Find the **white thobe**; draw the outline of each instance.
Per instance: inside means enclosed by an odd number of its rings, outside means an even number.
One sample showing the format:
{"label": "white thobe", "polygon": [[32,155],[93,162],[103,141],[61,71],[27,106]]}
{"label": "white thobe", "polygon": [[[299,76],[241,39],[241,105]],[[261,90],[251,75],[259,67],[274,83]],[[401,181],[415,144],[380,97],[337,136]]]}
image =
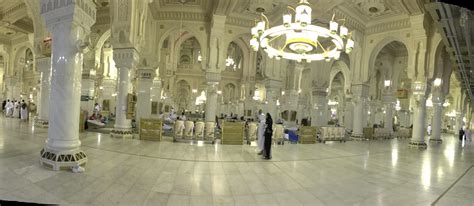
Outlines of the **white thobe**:
{"label": "white thobe", "polygon": [[15,102],[13,110],[13,117],[18,118],[19,118],[19,114],[20,104],[17,102]]}
{"label": "white thobe", "polygon": [[21,114],[20,112],[21,115],[21,119],[23,120],[26,120],[27,119],[28,111],[27,107],[23,108],[25,109],[21,108],[20,110]]}
{"label": "white thobe", "polygon": [[258,142],[257,142],[259,150],[262,151],[264,150],[264,145],[265,139],[264,135],[265,127],[265,116],[262,112],[262,114],[260,114],[258,118],[259,118],[259,122],[258,131],[257,136],[258,134]]}

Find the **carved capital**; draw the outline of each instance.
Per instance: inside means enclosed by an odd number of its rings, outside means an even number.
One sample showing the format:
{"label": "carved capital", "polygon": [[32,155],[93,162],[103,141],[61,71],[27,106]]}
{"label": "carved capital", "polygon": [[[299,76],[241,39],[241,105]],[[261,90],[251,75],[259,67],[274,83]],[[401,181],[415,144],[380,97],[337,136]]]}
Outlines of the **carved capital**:
{"label": "carved capital", "polygon": [[114,49],[113,52],[113,58],[115,62],[117,68],[127,68],[131,69],[135,67],[135,65],[137,65],[139,58],[137,51],[133,48],[123,48],[119,49]]}
{"label": "carved capital", "polygon": [[153,81],[153,79],[155,76],[155,71],[153,69],[146,67],[142,68],[139,68],[137,71],[137,76],[139,80],[144,80]]}
{"label": "carved capital", "polygon": [[74,23],[83,27],[84,29],[89,30],[91,26],[95,23],[96,15],[96,6],[92,0],[84,0],[80,1],[74,0],[41,0],[41,13],[45,20],[47,27],[51,28],[58,24],[75,22]]}

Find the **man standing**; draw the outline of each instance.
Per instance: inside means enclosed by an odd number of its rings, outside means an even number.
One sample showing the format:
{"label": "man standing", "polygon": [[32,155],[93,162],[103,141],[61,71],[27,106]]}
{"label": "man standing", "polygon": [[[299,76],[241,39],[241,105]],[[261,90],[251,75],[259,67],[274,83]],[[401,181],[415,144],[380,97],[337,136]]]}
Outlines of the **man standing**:
{"label": "man standing", "polygon": [[257,144],[259,149],[259,153],[257,154],[261,155],[263,154],[265,138],[264,136],[265,128],[265,120],[266,122],[265,114],[261,111],[263,110],[259,110],[258,113],[258,119],[259,123],[257,136],[258,140]]}

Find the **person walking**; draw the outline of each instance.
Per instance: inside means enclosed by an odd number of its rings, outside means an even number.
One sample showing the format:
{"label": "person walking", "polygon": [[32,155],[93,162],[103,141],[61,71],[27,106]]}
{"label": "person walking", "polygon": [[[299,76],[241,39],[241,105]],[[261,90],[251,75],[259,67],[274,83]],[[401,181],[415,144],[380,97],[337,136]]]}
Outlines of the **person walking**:
{"label": "person walking", "polygon": [[259,153],[257,154],[261,155],[263,154],[264,148],[265,136],[264,138],[265,126],[265,116],[261,109],[260,111],[259,109],[258,118],[259,123],[258,127],[257,136],[258,139],[257,144],[259,149]]}
{"label": "person walking", "polygon": [[264,153],[263,158],[268,160],[272,158],[271,153],[271,149],[273,130],[273,123],[271,115],[268,112],[266,115],[265,128],[264,137],[265,135],[264,148]]}
{"label": "person walking", "polygon": [[462,141],[463,139],[463,137],[465,133],[462,127],[461,127],[459,131],[459,140]]}
{"label": "person walking", "polygon": [[466,128],[465,134],[465,138],[466,142],[471,142],[472,140],[472,133],[470,128],[468,128],[470,127]]}

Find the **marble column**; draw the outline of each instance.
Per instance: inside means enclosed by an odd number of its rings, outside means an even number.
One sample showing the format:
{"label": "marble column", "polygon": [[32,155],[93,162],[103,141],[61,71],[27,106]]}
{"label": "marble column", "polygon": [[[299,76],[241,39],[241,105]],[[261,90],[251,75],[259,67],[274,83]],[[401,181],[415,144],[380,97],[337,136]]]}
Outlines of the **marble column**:
{"label": "marble column", "polygon": [[343,126],[347,129],[352,129],[353,127],[353,116],[354,108],[352,103],[352,97],[348,97],[345,99],[344,112],[344,117]]}
{"label": "marble column", "polygon": [[133,48],[114,48],[114,61],[115,61],[118,73],[117,82],[116,110],[116,115],[114,128],[110,133],[112,137],[133,138],[133,133],[131,125],[131,119],[127,118],[127,112],[129,112],[128,103],[128,95],[131,89],[131,71],[135,66],[138,61],[138,55],[137,51]]}
{"label": "marble column", "polygon": [[151,89],[153,86],[153,79],[155,75],[155,73],[153,69],[149,68],[141,68],[137,70],[137,95],[136,116],[137,126],[140,127],[139,123],[141,118],[149,118],[151,115]]}
{"label": "marble column", "polygon": [[428,146],[425,142],[425,134],[426,100],[426,93],[425,95],[426,87],[426,83],[414,82],[413,84],[412,93],[414,100],[413,111],[414,109],[413,120],[413,128],[412,137],[409,144],[412,147],[425,148]]}
{"label": "marble column", "polygon": [[40,89],[40,95],[38,109],[38,118],[34,121],[35,126],[39,127],[48,128],[49,106],[50,93],[51,77],[51,58],[49,57],[43,57],[41,58],[37,58],[36,61],[37,71],[41,72]]}
{"label": "marble column", "polygon": [[393,119],[394,113],[393,115],[394,105],[396,99],[395,97],[390,95],[391,96],[385,96],[383,97],[383,101],[385,109],[385,115],[384,128],[389,130],[390,134],[393,134]]}
{"label": "marble column", "polygon": [[94,109],[94,104],[95,100],[92,98],[94,98],[95,86],[95,72],[92,71],[94,70],[87,70],[82,73],[81,89],[81,109],[87,111],[89,117],[92,113]]}
{"label": "marble column", "polygon": [[151,89],[151,101],[157,103],[156,114],[152,114],[153,117],[158,117],[158,116],[160,112],[159,104],[161,101],[161,95],[162,85],[161,80],[158,76],[155,76],[154,80],[153,78],[153,85]]}
{"label": "marble column", "polygon": [[430,137],[429,141],[439,142],[442,142],[441,135],[442,118],[444,98],[444,95],[440,93],[433,93],[432,97],[433,107],[433,113],[432,130],[431,139]]}
{"label": "marble column", "polygon": [[281,93],[281,81],[272,79],[265,79],[264,82],[266,90],[266,105],[267,111],[265,112],[269,113],[274,121],[278,118],[279,118],[277,111],[278,110],[276,102],[279,97]]}
{"label": "marble column", "polygon": [[300,88],[302,71],[304,70],[304,65],[301,63],[294,63],[294,68],[289,67],[290,71],[287,72],[288,75],[287,82],[285,90],[285,94],[286,95],[282,96],[281,102],[283,107],[282,110],[283,111],[287,110],[289,115],[287,121],[285,121],[286,126],[292,127],[296,126],[296,119],[290,122],[291,118],[291,113],[296,111],[298,115],[298,108],[300,105],[298,104],[299,100],[299,94],[298,92]]}
{"label": "marble column", "polygon": [[312,92],[311,103],[312,108],[311,109],[311,126],[326,126],[328,121],[328,94],[326,90],[326,88],[313,88]]}
{"label": "marble column", "polygon": [[42,10],[41,13],[45,20],[48,29],[52,35],[52,53],[51,60],[52,64],[51,85],[51,89],[49,107],[49,120],[48,137],[44,147],[41,151],[40,161],[41,165],[50,165],[54,170],[58,170],[63,167],[69,168],[73,166],[84,165],[87,161],[87,155],[80,149],[81,141],[79,140],[80,108],[81,76],[82,72],[83,60],[82,50],[89,44],[82,38],[87,36],[90,31],[90,27],[95,23],[95,4],[90,0],[84,0],[80,5],[78,1],[68,1],[67,5],[62,4],[51,8],[52,0],[41,0],[41,6]]}
{"label": "marble column", "polygon": [[367,123],[364,122],[365,118],[363,117],[367,115],[367,111],[365,109],[365,105],[368,94],[368,86],[366,85],[361,84],[357,85],[352,85],[352,89],[353,95],[352,99],[354,111],[353,109],[353,126],[352,137],[355,138],[363,138],[363,129],[365,124]]}
{"label": "marble column", "polygon": [[217,72],[206,72],[207,88],[206,100],[205,113],[205,121],[208,122],[215,122],[216,112],[217,112],[218,96],[217,92],[218,88],[217,89],[218,83],[219,83],[221,78],[221,74]]}

